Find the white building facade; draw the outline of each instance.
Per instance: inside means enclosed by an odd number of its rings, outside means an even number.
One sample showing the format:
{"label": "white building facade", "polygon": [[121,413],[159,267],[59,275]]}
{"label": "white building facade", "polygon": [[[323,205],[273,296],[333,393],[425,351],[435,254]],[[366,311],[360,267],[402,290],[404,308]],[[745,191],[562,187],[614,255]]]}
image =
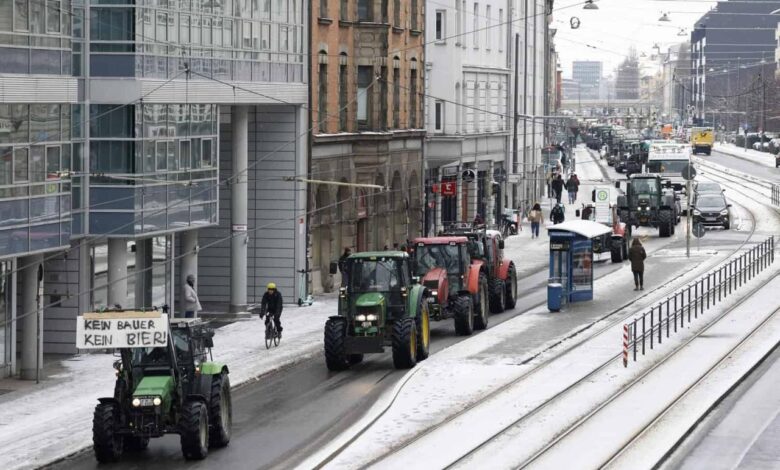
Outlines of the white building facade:
{"label": "white building facade", "polygon": [[[425,156],[427,172],[426,177],[426,228],[428,233],[434,233],[450,222],[472,220],[478,215],[490,224],[498,223],[503,207],[515,207],[530,197],[532,184],[521,185],[518,196],[512,196],[513,187],[505,184],[509,173],[530,175],[543,145],[543,120],[537,120],[535,125],[527,119],[525,133],[522,119],[518,121],[518,159],[515,172],[512,152],[514,97],[515,34],[519,37],[520,51],[518,59],[518,112],[529,115],[541,113],[544,107],[545,79],[545,0],[488,0],[476,1],[448,0],[426,3],[426,54],[425,113],[427,134]],[[531,183],[528,178],[520,176],[520,183]]]}

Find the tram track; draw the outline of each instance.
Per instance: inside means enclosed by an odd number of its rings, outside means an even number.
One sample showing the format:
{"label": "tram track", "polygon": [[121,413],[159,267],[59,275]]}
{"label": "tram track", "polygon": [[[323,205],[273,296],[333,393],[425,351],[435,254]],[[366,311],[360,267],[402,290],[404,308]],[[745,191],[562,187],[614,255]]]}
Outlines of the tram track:
{"label": "tram track", "polygon": [[[521,365],[527,364],[541,356],[552,351],[564,343],[569,343],[565,349],[556,352],[518,377],[486,394],[478,401],[469,404],[457,412],[402,443],[389,449],[365,464],[366,468],[380,462],[392,454],[402,451],[417,443],[456,420],[521,383],[562,357],[575,352],[586,344],[613,329],[635,313],[637,309],[625,310],[640,301],[646,300],[650,297],[659,297],[668,296],[679,287],[680,283],[694,271],[702,269],[704,265],[697,265],[668,280],[653,291],[649,291],[616,308],[530,355],[521,361]],[[363,428],[358,431],[337,448],[324,457],[314,468],[323,468],[359,438],[389,410],[389,404]],[[756,230],[756,219],[754,213],[748,209],[752,222],[750,231],[742,242],[725,256],[707,266],[707,270],[714,268],[742,250],[754,237]],[[457,464],[487,443],[487,441],[451,463],[450,466]],[[588,336],[582,334],[605,321],[609,322]],[[619,357],[619,353],[598,369],[601,370]],[[544,301],[529,307],[528,311],[544,306]],[[565,392],[565,390],[548,399],[553,400]],[[526,416],[536,414],[539,410],[531,410]],[[599,167],[603,166],[591,155]],[[597,372],[592,371],[583,380]],[[403,387],[400,387],[395,393],[399,393]],[[514,423],[503,429],[512,427]],[[520,420],[527,419],[521,416]]]}

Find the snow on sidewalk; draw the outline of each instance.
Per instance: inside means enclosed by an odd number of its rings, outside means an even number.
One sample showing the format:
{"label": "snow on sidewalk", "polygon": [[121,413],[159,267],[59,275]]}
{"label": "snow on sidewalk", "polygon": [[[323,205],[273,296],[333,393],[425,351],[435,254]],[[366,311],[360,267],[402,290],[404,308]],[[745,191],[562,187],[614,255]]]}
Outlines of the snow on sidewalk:
{"label": "snow on sidewalk", "polygon": [[[0,468],[6,470],[35,468],[55,461],[92,445],[91,439],[92,415],[98,397],[112,396],[115,378],[112,365],[116,358],[109,354],[82,354],[63,361],[64,372],[51,378],[38,389],[28,389],[4,396],[0,410]],[[303,308],[288,306],[283,313],[284,336],[279,346],[266,350],[264,342],[264,323],[256,316],[247,321],[242,321],[217,329],[214,339],[214,360],[227,364],[230,370],[231,383],[234,387],[248,382],[268,373],[318,355],[322,349],[323,326],[328,316],[335,314],[337,307],[337,297],[319,297],[312,306]]]}
{"label": "snow on sidewalk", "polygon": [[731,156],[774,168],[775,166],[775,156],[769,153],[757,151],[752,149],[745,150],[744,148],[738,147],[732,144],[722,144],[716,143],[714,147],[715,151]]}

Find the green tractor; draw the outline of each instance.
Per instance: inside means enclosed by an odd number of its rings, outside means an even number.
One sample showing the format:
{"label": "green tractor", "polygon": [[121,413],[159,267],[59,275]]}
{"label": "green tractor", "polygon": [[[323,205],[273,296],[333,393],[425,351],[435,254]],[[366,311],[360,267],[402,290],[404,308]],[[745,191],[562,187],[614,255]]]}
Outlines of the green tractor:
{"label": "green tractor", "polygon": [[[409,254],[401,251],[355,253],[345,260],[350,273],[348,285],[340,288],[338,310],[338,315],[330,317],[326,323],[324,333],[324,345],[326,364],[329,370],[339,371],[361,362],[367,353],[383,353],[386,347],[391,347],[394,366],[399,369],[411,368],[428,357],[430,340],[429,303],[431,299],[427,290],[412,277]],[[336,266],[334,262],[331,266],[331,272],[335,274]]]}
{"label": "green tractor", "polygon": [[[617,202],[620,221],[626,224],[630,232],[631,227],[646,226],[658,228],[660,237],[669,237],[675,233],[675,227],[680,218],[679,200],[671,186],[671,182],[662,180],[661,175],[643,173],[631,175],[626,185],[625,194],[618,196]],[[619,182],[615,185],[619,187]]]}
{"label": "green tractor", "polygon": [[[166,434],[179,434],[183,454],[186,460],[204,459],[210,449],[227,446],[231,438],[232,412],[228,366],[211,361],[214,331],[199,319],[171,319],[166,329],[165,338],[154,347],[118,347],[119,358],[114,364],[117,378],[113,397],[99,398],[93,417],[93,442],[96,459],[101,463],[118,461],[125,450],[140,451],[147,447],[151,438],[160,437]],[[99,322],[104,323],[103,329],[112,328],[110,322],[114,322],[115,333],[135,337],[130,344],[138,344],[147,332],[126,333],[149,319],[149,312],[110,312],[85,315],[87,324],[100,330]],[[156,320],[168,323],[167,315],[158,316]],[[106,335],[100,342],[110,342],[112,338]]]}

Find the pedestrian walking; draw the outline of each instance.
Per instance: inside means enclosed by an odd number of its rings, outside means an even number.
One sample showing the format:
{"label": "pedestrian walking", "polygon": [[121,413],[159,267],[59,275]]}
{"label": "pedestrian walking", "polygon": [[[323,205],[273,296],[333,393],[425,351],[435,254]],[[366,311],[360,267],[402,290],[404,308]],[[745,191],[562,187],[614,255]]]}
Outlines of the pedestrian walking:
{"label": "pedestrian walking", "polygon": [[634,238],[629,252],[628,257],[631,263],[631,268],[633,273],[635,285],[635,291],[639,290],[643,290],[643,284],[644,262],[646,258],[646,253],[644,248],[638,238]]}
{"label": "pedestrian walking", "polygon": [[202,309],[199,299],[195,290],[195,277],[190,273],[186,278],[186,283],[184,287],[184,304],[185,318],[195,318],[197,312],[201,311]]}
{"label": "pedestrian walking", "polygon": [[532,238],[539,238],[539,231],[540,225],[543,219],[543,215],[541,207],[539,203],[535,203],[532,209],[529,214],[528,218],[531,225],[531,230]]}
{"label": "pedestrian walking", "polygon": [[564,222],[565,218],[565,210],[563,204],[558,203],[552,208],[550,216],[550,220],[555,224],[559,224]]}
{"label": "pedestrian walking", "polygon": [[561,203],[561,199],[564,186],[564,182],[561,174],[557,174],[552,182],[552,187],[554,194],[555,199],[556,197],[556,203],[559,204]]}
{"label": "pedestrian walking", "polygon": [[346,287],[349,282],[350,272],[350,268],[347,262],[347,258],[351,255],[351,249],[348,247],[346,247],[338,262],[338,267],[341,274],[341,286]]}
{"label": "pedestrian walking", "polygon": [[570,177],[566,183],[566,187],[568,192],[569,204],[573,204],[576,202],[578,190],[580,185],[580,182],[576,174],[577,173],[571,173]]}
{"label": "pedestrian walking", "polygon": [[480,226],[485,224],[484,220],[480,214],[478,213],[477,213],[473,221],[473,226],[475,227]]}

